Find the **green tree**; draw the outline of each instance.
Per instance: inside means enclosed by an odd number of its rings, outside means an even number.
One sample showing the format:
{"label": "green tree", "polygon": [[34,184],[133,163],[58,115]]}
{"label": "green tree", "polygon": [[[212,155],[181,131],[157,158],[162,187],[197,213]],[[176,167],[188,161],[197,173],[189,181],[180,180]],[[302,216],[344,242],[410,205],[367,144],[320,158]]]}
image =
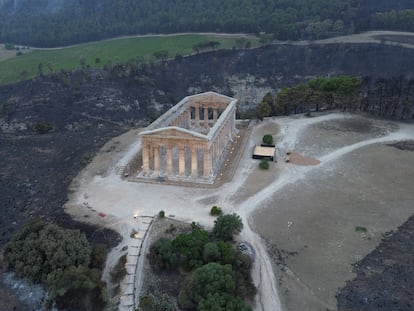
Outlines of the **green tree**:
{"label": "green tree", "polygon": [[4,253],[4,260],[7,267],[15,269],[18,275],[25,277],[34,282],[46,282],[49,274],[54,271],[59,270],[64,270],[72,266],[76,267],[81,266],[87,267],[90,261],[91,249],[85,235],[76,230],[63,229],[53,224],[35,223],[24,227],[20,234],[16,235],[9,244],[6,245]]}
{"label": "green tree", "polygon": [[76,267],[72,266],[65,270],[56,270],[49,274],[47,279],[49,298],[48,296],[49,301],[55,300],[59,309],[68,308],[79,310],[94,310],[98,311],[104,309],[106,297],[105,294],[105,283],[101,279],[100,271],[95,269],[89,269],[82,266]]}
{"label": "green tree", "polygon": [[192,275],[188,278],[184,286],[179,295],[179,303],[184,309],[188,308],[192,305],[198,306],[198,303],[210,295],[217,293],[227,293],[232,295],[236,289],[236,284],[234,278],[234,273],[231,265],[221,265],[217,263],[209,263],[195,270]]}
{"label": "green tree", "polygon": [[265,159],[262,159],[259,164],[259,168],[263,170],[268,170],[270,165],[269,166],[269,161],[266,157]]}
{"label": "green tree", "polygon": [[166,238],[159,238],[150,248],[150,252],[149,257],[151,265],[155,266],[162,269],[173,269],[177,267],[178,263],[178,259],[177,254],[173,247],[172,241]]}
{"label": "green tree", "polygon": [[262,142],[265,144],[272,145],[273,143],[273,136],[270,134],[265,134],[262,139]]}
{"label": "green tree", "polygon": [[172,242],[174,249],[180,256],[180,261],[183,265],[186,270],[191,270],[202,265],[203,263],[203,254],[204,246],[209,240],[209,236],[208,232],[197,226],[193,226],[193,228],[191,232],[178,235]]}
{"label": "green tree", "polygon": [[217,206],[213,206],[210,211],[210,215],[215,216],[223,215],[221,214],[223,213],[221,208]]}
{"label": "green tree", "polygon": [[220,260],[221,255],[220,252],[220,251],[216,243],[212,242],[211,242],[204,244],[203,254],[203,258],[205,262],[210,262],[215,261],[213,262]]}
{"label": "green tree", "polygon": [[216,219],[214,223],[213,234],[216,238],[221,239],[225,241],[229,241],[233,239],[233,236],[241,232],[243,225],[242,221],[239,215],[234,213],[232,214],[224,215],[220,216]]}

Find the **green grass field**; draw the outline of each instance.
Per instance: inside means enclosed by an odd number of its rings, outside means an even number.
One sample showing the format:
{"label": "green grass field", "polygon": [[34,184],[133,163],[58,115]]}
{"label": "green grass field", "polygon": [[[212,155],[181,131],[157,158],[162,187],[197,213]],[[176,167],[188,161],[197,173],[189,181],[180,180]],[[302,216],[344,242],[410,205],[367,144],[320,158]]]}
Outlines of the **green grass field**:
{"label": "green grass field", "polygon": [[[150,59],[155,51],[168,50],[168,58],[172,58],[178,53],[182,55],[187,55],[195,51],[191,48],[198,43],[208,41],[215,41],[220,42],[219,49],[229,49],[236,45],[236,37],[223,37],[211,35],[177,35],[175,36],[163,36],[128,38],[122,38],[92,43],[82,44],[77,46],[58,49],[38,50],[34,49],[30,52],[23,55],[0,61],[0,84],[6,84],[16,82],[23,79],[27,79],[35,77],[38,73],[39,62],[43,64],[43,70],[45,74],[49,72],[48,65],[49,63],[54,71],[75,69],[80,67],[80,60],[84,59],[87,65],[94,67],[102,67],[110,60],[113,64],[126,62],[132,59]],[[251,43],[251,47],[257,47],[259,44],[259,38],[253,36],[245,38]],[[99,57],[100,63],[95,62]]]}

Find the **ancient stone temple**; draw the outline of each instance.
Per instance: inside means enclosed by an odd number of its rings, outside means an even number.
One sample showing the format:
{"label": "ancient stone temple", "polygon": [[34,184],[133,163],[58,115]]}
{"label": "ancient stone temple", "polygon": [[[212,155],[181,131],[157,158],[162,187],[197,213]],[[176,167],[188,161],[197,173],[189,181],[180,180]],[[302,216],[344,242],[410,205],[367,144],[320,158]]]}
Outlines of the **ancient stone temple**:
{"label": "ancient stone temple", "polygon": [[207,92],[186,97],[150,125],[147,130],[141,133],[142,169],[137,176],[144,178],[164,179],[182,181],[205,182],[212,183],[218,172],[236,133],[235,116],[237,99],[211,92]]}

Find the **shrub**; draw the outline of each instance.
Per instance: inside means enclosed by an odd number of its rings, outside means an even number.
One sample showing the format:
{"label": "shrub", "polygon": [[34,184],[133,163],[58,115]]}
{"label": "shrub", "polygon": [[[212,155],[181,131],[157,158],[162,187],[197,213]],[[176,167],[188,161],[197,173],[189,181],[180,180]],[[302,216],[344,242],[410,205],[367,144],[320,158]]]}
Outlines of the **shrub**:
{"label": "shrub", "polygon": [[273,143],[273,136],[270,134],[265,134],[262,139],[262,142],[265,144],[272,145]]}
{"label": "shrub", "polygon": [[140,297],[139,306],[141,311],[151,311],[155,310],[170,311],[177,310],[174,308],[174,304],[172,301],[171,297],[167,294],[161,294],[160,292],[156,291],[155,293],[151,293]]}
{"label": "shrub", "polygon": [[268,170],[270,165],[269,166],[269,161],[266,157],[265,159],[262,159],[259,164],[259,168],[263,170]]}
{"label": "shrub", "polygon": [[159,218],[164,218],[165,217],[165,213],[162,209],[158,214]]}
{"label": "shrub", "polygon": [[217,206],[214,206],[211,208],[210,215],[214,216],[218,216],[222,215],[222,210],[221,208]]}
{"label": "shrub", "polygon": [[360,226],[356,226],[355,229],[356,232],[366,233],[367,232],[367,228],[365,227]]}

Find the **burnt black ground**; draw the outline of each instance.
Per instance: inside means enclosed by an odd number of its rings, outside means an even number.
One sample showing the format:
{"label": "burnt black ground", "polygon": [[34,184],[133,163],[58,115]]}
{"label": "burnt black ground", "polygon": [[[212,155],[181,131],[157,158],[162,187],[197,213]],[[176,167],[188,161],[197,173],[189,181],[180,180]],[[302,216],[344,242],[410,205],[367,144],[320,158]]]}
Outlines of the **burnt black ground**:
{"label": "burnt black ground", "polygon": [[354,266],[354,272],[358,275],[355,279],[347,283],[337,296],[338,306],[338,310],[349,310],[374,311],[378,310],[397,311],[409,311],[414,310],[414,241],[413,237],[414,227],[414,216],[411,216],[396,232],[392,232],[386,235],[378,247]]}

